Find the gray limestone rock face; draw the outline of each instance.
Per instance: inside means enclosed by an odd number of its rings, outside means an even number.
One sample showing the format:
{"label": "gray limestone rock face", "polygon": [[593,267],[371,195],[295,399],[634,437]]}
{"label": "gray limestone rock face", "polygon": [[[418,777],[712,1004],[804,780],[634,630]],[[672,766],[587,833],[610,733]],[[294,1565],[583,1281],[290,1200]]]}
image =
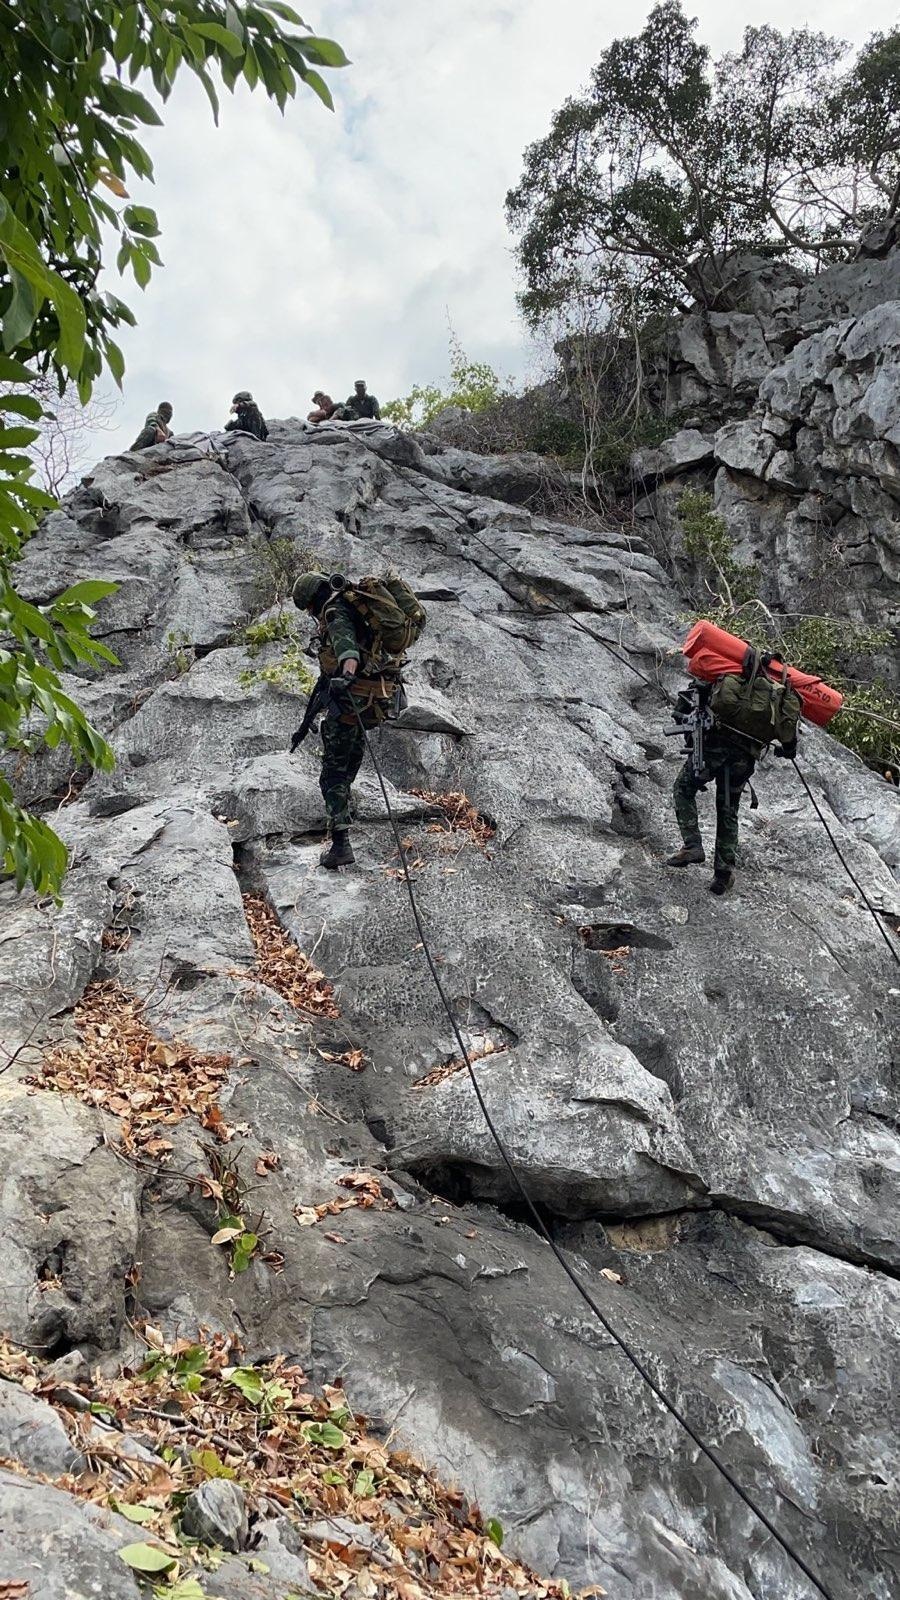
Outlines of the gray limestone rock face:
{"label": "gray limestone rock face", "polygon": [[689,470],[711,463],[713,459],[713,449],[712,440],[696,429],[684,428],[674,434],[659,446],[642,448],[632,454],[630,466],[633,478],[641,482],[654,479],[675,477]]}
{"label": "gray limestone rock face", "polygon": [[26,1595],[51,1600],[140,1600],[141,1590],[134,1574],[117,1553],[134,1539],[134,1527],[124,1519],[47,1485],[0,1470],[0,1570],[4,1578],[26,1584]]}
{"label": "gray limestone rock face", "polygon": [[79,1470],[84,1465],[83,1459],[71,1444],[57,1413],[47,1402],[27,1392],[16,1384],[0,1380],[0,1456],[14,1459],[35,1472],[53,1476]]}
{"label": "gray limestone rock face", "polygon": [[[579,528],[528,509],[528,462],[423,447],[390,427],[317,429],[273,420],[270,437],[106,462],[28,546],[31,594],[103,571],[123,581],[99,625],[123,629],[122,666],[88,687],[118,760],[54,816],[73,856],[62,909],[0,887],[0,1106],[0,1302],[5,1333],[49,1355],[129,1360],[135,1309],[173,1338],[239,1330],[249,1360],[283,1352],[322,1383],[341,1375],[352,1403],[502,1520],[509,1546],[546,1572],[655,1600],[807,1600],[805,1582],[640,1382],[524,1219],[520,1195],[480,1113],[421,949],[372,757],[378,758],[440,978],[490,1113],[518,1172],[604,1312],[836,1592],[889,1600],[896,1581],[898,1447],[889,1416],[897,1324],[897,969],[791,769],[773,762],[759,772],[760,811],[744,814],[738,887],[721,903],[707,894],[706,873],[663,868],[675,834],[670,794],[679,759],[666,737],[685,606],[643,537],[610,520]],[[887,411],[863,380],[883,362],[874,343],[841,334],[797,355],[757,420],[734,414],[684,478],[659,478],[659,498],[711,471],[748,550],[774,540],[785,573],[852,540],[879,602],[892,558]],[[72,1033],[71,1007],[98,975],[139,996],[158,1035],[232,1058],[219,1102],[282,1271],[260,1258],[231,1278],[225,1252],[210,1246],[216,1208],[188,1178],[204,1170],[203,1131],[192,1117],[172,1126],[169,1175],[124,1160],[115,1117],[39,1086],[40,1051]],[[290,575],[313,565],[358,575],[397,568],[425,598],[428,625],[408,664],[408,710],[374,735],[356,787],[355,869],[330,875],[317,867],[323,826],[317,736],[288,753],[305,706],[305,633],[254,648],[245,625],[282,614]],[[900,912],[899,797],[828,736],[805,729],[800,760],[830,828],[888,928]],[[1,1524],[27,1567],[51,1525],[67,1528],[77,1595],[136,1593],[92,1510],[29,1481],[36,1520]],[[337,1018],[297,1011],[260,980],[242,895],[261,894],[334,988]],[[303,1558],[287,1541],[283,1581],[237,1554],[204,1582],[210,1594],[276,1600]],[[377,1173],[382,1200],[309,1224],[360,1169]],[[432,796],[464,793],[490,830],[480,841],[446,826]],[[820,451],[840,367],[852,446],[827,435],[838,465]],[[741,303],[772,343],[788,301],[776,312]],[[779,408],[790,390],[807,408],[797,436]],[[233,1549],[249,1536],[233,1504]],[[856,450],[851,494],[839,459]],[[49,1600],[67,1594],[54,1565]],[[197,1496],[235,1497],[221,1481]]]}
{"label": "gray limestone rock face", "polygon": [[[738,556],[758,562],[765,603],[788,612],[849,614],[851,621],[896,630],[900,622],[900,250],[895,245],[878,258],[867,256],[829,269],[798,287],[774,308],[691,315],[677,324],[669,337],[664,374],[656,373],[657,401],[668,414],[684,405],[699,408],[719,469],[715,479],[715,504],[735,539]],[[645,515],[651,518],[656,548],[669,548],[680,565],[679,528],[673,498],[652,482],[645,486]],[[692,485],[713,486],[707,460],[679,468]],[[895,679],[896,651],[887,651],[882,670]],[[663,459],[685,435],[681,431],[655,452]]]}

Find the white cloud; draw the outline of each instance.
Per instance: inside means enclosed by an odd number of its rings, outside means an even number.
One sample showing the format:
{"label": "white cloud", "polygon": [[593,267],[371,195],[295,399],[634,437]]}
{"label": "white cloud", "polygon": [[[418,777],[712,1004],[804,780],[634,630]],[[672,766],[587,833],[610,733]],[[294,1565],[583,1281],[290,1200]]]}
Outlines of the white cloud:
{"label": "white cloud", "polygon": [[[224,96],[220,128],[215,129],[203,90],[190,79],[180,84],[164,112],[166,126],[147,137],[156,165],[156,185],[143,196],[159,210],[165,266],[143,295],[128,280],[124,295],[140,317],[137,331],[123,330],[128,373],[117,428],[97,438],[97,453],[126,447],[156,400],[171,397],[178,429],[222,425],[235,388],[250,387],[268,415],[304,415],[319,384],[342,398],[361,374],[383,400],[447,372],[447,311],[467,352],[520,375],[530,359],[515,305],[515,268],[503,214],[504,193],[518,180],[524,146],[545,133],[553,110],[580,86],[610,38],[639,29],[650,4],[628,11],[583,0],[456,0],[452,7],[415,0],[346,0],[341,4],[322,2],[311,20],[318,32],[338,37],[355,64],[330,76],[338,108],[334,118],[306,91],[281,115],[259,92]],[[740,15],[714,0],[693,0],[702,35],[716,52],[736,46],[745,25],[769,21],[782,29],[808,24],[856,41],[895,22],[895,4],[872,0],[863,16],[845,0],[820,0],[814,7],[791,0],[744,0]]]}

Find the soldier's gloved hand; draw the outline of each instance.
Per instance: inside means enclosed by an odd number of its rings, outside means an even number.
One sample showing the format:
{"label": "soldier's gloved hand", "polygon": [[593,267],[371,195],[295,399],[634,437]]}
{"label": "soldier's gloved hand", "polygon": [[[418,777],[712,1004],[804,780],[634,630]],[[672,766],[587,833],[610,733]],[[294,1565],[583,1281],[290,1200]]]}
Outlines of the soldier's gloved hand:
{"label": "soldier's gloved hand", "polygon": [[340,712],[344,713],[352,709],[353,701],[351,686],[352,679],[342,673],[331,678],[329,684],[329,697],[333,706]]}
{"label": "soldier's gloved hand", "polygon": [[797,750],[797,743],[795,739],[790,745],[775,745],[774,750],[775,757],[785,759],[792,759],[796,756]]}
{"label": "soldier's gloved hand", "polygon": [[303,735],[303,731],[302,727],[298,727],[291,740],[290,747],[291,753],[294,753],[302,741]]}

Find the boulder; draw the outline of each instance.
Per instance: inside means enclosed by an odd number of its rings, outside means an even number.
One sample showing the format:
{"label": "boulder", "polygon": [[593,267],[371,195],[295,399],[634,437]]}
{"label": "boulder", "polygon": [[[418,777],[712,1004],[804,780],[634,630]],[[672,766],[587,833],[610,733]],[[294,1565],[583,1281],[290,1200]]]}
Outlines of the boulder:
{"label": "boulder", "polygon": [[644,447],[633,452],[630,463],[632,476],[639,481],[675,477],[685,472],[713,462],[713,447],[712,440],[696,429],[684,428],[656,447]]}
{"label": "boulder", "polygon": [[11,1382],[0,1380],[0,1457],[12,1458],[35,1472],[53,1476],[81,1470],[85,1463],[79,1452],[73,1447],[56,1411],[45,1401]]}
{"label": "boulder", "polygon": [[202,1543],[236,1552],[246,1546],[248,1530],[248,1512],[244,1493],[238,1484],[224,1478],[211,1478],[187,1495],[182,1512],[182,1527],[188,1536]]}

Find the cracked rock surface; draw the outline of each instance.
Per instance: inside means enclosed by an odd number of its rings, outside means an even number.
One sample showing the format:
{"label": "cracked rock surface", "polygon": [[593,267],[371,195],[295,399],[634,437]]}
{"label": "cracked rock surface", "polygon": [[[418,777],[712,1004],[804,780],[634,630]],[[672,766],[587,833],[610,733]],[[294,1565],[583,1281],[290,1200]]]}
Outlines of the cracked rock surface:
{"label": "cracked rock surface", "polygon": [[[689,425],[657,449],[639,449],[631,460],[640,498],[638,516],[650,536],[682,560],[677,503],[686,486],[708,489],[734,540],[739,559],[757,564],[763,598],[777,609],[798,615],[826,613],[897,632],[900,622],[900,246],[897,242],[878,260],[866,256],[828,268],[810,280],[787,263],[737,256],[729,265],[731,309],[681,317],[665,337],[651,380],[652,401],[666,414],[697,410]],[[878,670],[897,683],[897,650],[886,648]]]}
{"label": "cracked rock surface", "polygon": [[[73,686],[113,745],[119,762],[54,814],[74,861],[61,911],[0,887],[0,1014],[8,1069],[0,1078],[2,1323],[19,1342],[115,1363],[133,1350],[131,1323],[146,1315],[171,1338],[211,1327],[239,1331],[251,1357],[288,1353],[320,1383],[342,1374],[350,1399],[502,1520],[509,1545],[541,1570],[640,1600],[807,1600],[808,1584],[637,1378],[529,1227],[480,1114],[419,948],[372,766],[360,774],[353,872],[322,873],[316,739],[287,754],[305,702],[282,664],[283,638],[249,653],[245,625],[276,613],[290,558],[359,574],[395,566],[427,597],[428,628],[412,656],[406,712],[375,738],[440,972],[491,1112],[528,1187],[614,1325],[836,1592],[888,1600],[898,1584],[898,1443],[890,1421],[898,1334],[897,970],[786,762],[759,772],[760,811],[745,814],[738,890],[713,903],[702,872],[661,867],[675,834],[669,795],[675,770],[662,692],[679,686],[680,598],[640,539],[551,520],[527,508],[533,464],[423,448],[387,427],[307,428],[273,422],[268,443],[231,435],[211,456],[182,444],[105,461],[30,543],[22,567],[28,594],[43,599],[88,573],[121,583],[99,619],[123,666]],[[277,1275],[261,1260],[231,1279],[202,1196],[116,1153],[117,1119],[31,1084],[42,1047],[72,1033],[71,1008],[97,973],[141,997],[155,1032],[234,1059],[221,1107],[241,1127],[248,1172],[264,1150],[280,1157],[255,1191],[285,1265]],[[800,760],[832,829],[874,904],[900,915],[898,797],[825,735],[806,729]],[[258,983],[241,893],[262,893],[334,986],[339,1017],[310,1020]],[[339,1195],[338,1180],[358,1167],[381,1171],[397,1206],[344,1211],[336,1236],[293,1215]],[[486,847],[440,829],[422,792],[463,791],[496,831]],[[2,1537],[32,1551],[62,1491],[16,1479],[23,1510]],[[108,1533],[64,1495],[69,1543],[90,1570],[107,1559]],[[55,808],[70,778],[58,751],[22,775],[23,794]],[[172,1129],[172,1172],[203,1169],[202,1132],[190,1118]],[[120,1573],[98,1592],[133,1594]],[[364,1051],[363,1072],[336,1058]]]}

